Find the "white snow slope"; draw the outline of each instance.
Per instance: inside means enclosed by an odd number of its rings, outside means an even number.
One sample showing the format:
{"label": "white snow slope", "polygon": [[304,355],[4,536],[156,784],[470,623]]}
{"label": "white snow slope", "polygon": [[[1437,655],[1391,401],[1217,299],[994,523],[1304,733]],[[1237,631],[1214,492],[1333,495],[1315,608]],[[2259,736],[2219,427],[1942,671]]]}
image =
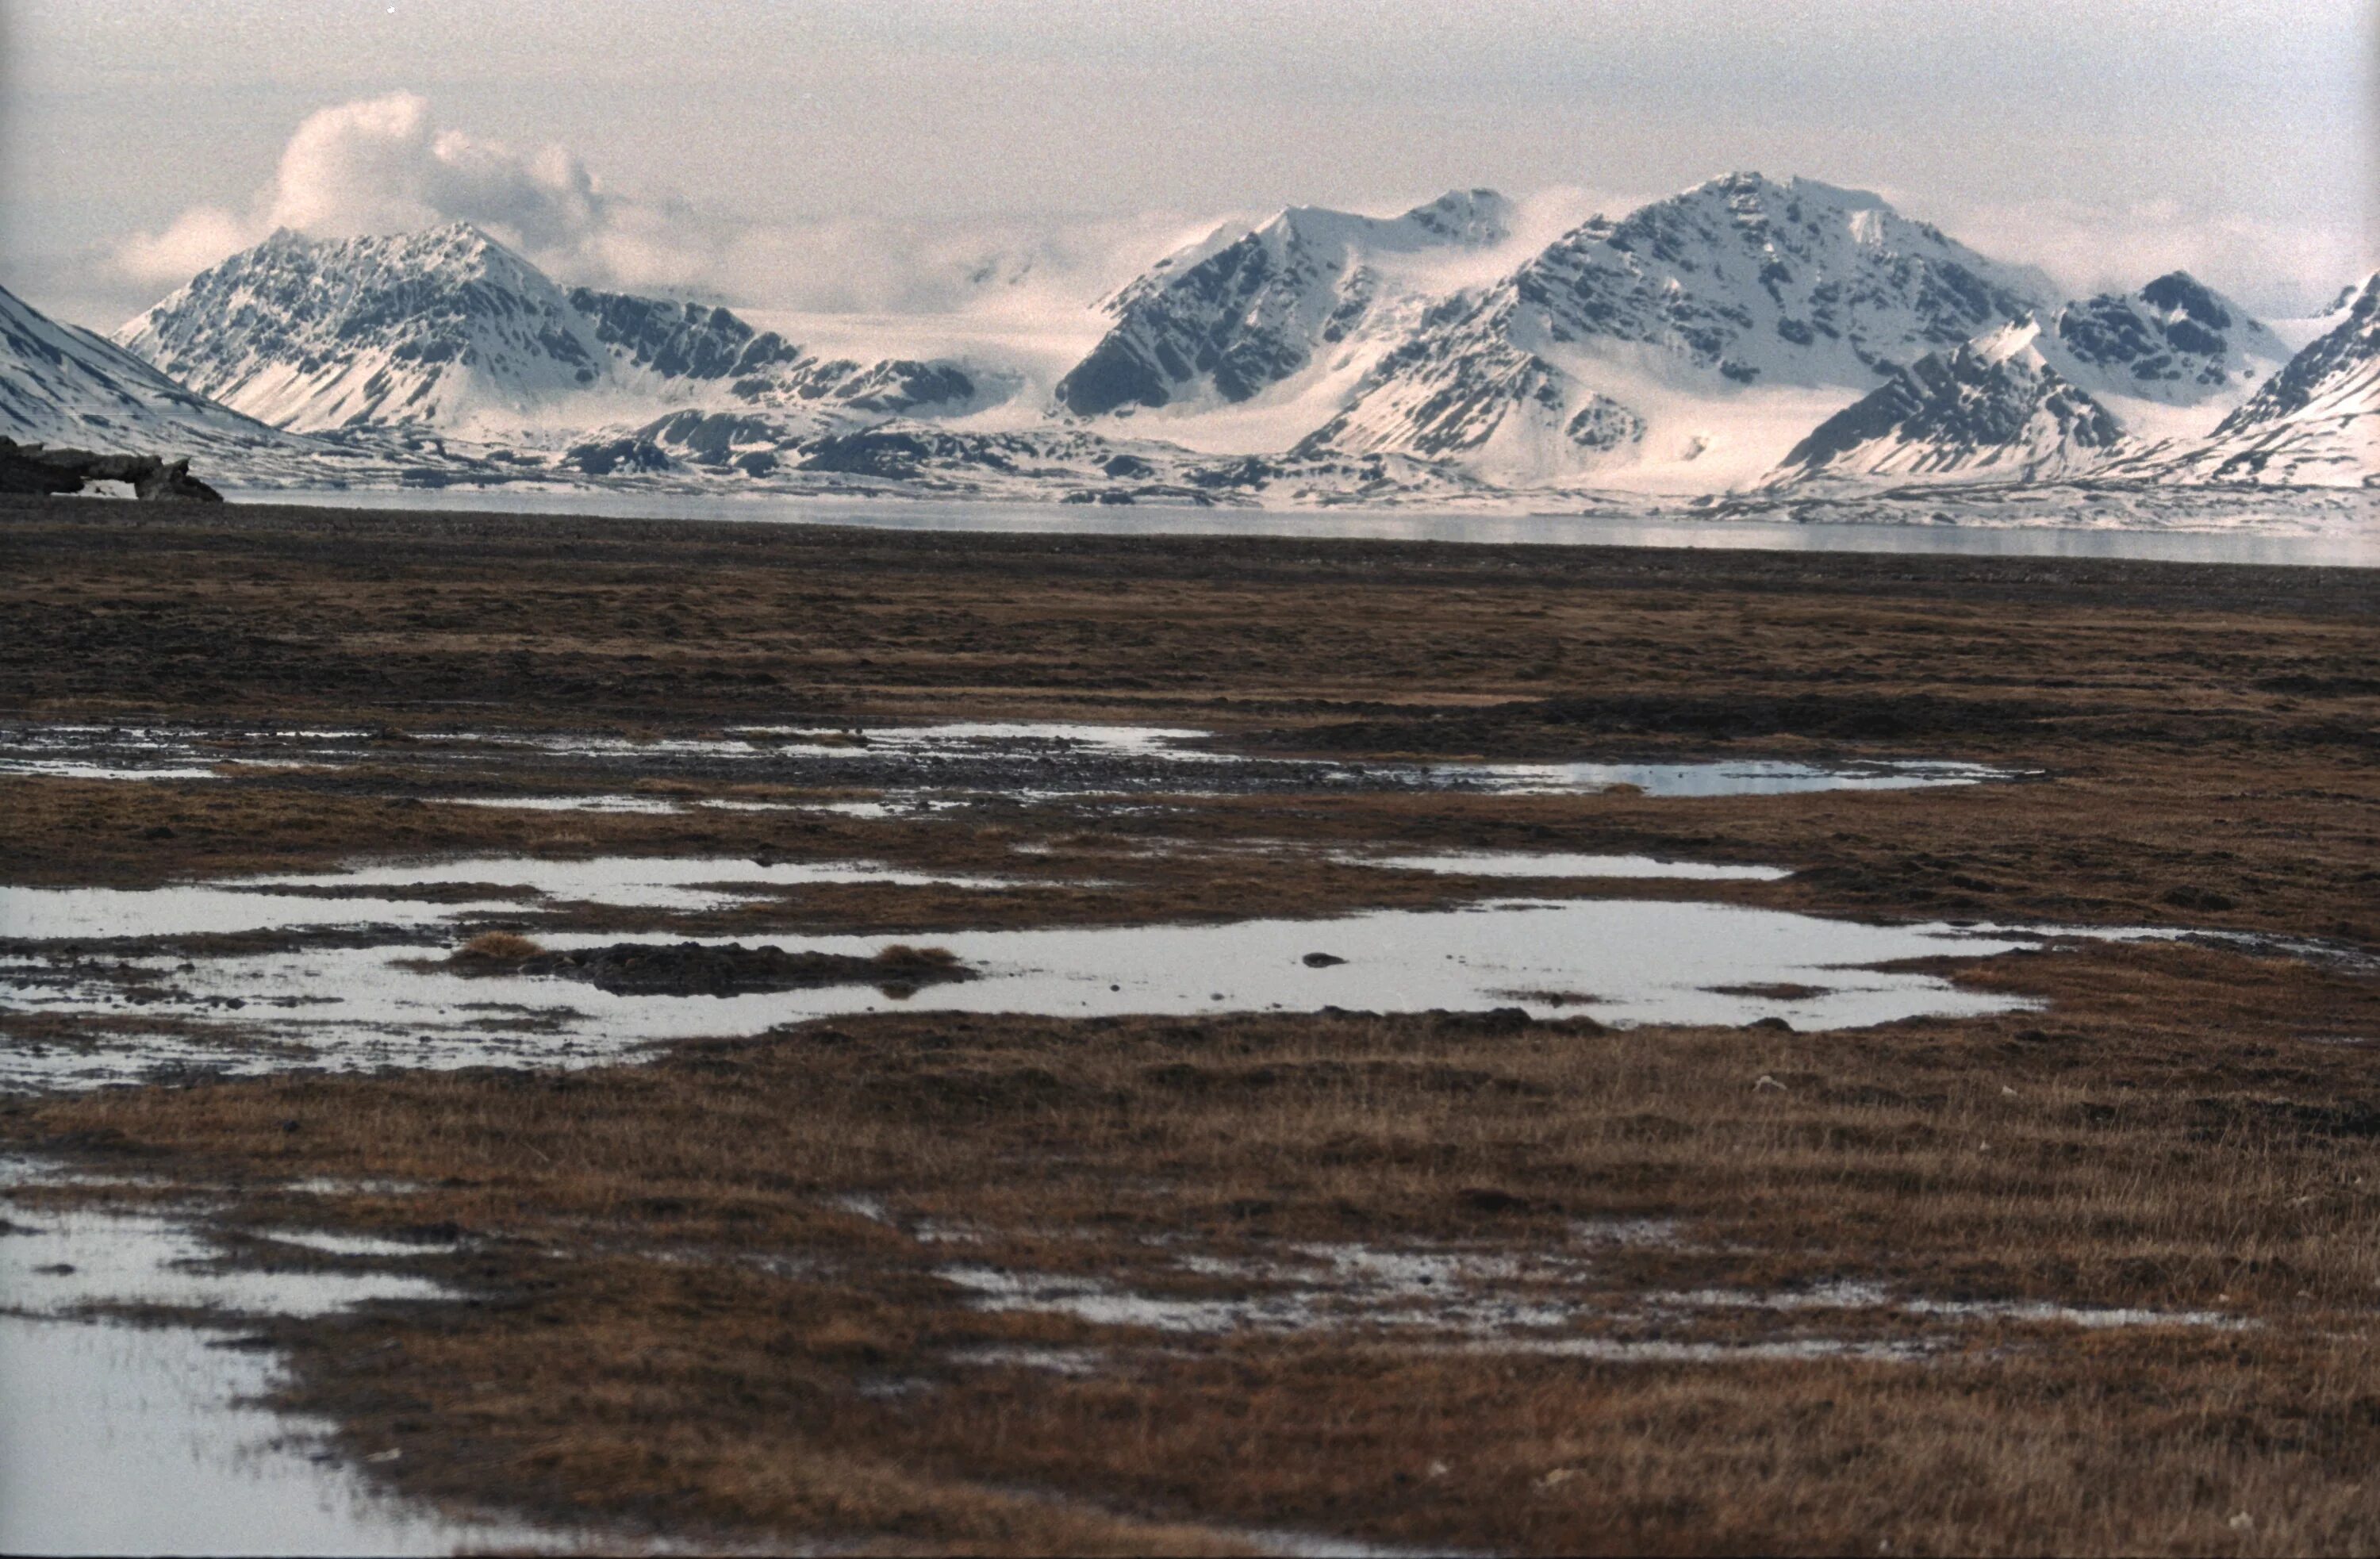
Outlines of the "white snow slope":
{"label": "white snow slope", "polygon": [[2380,487],[2380,273],[2375,273],[2358,291],[2343,320],[2327,334],[2311,343],[2199,444],[2164,457],[2156,473],[2168,481],[2348,487]]}
{"label": "white snow slope", "polygon": [[287,447],[288,438],[178,384],[146,362],[89,332],[51,319],[0,287],[0,435],[17,441],[111,453],[155,454],[165,457]]}

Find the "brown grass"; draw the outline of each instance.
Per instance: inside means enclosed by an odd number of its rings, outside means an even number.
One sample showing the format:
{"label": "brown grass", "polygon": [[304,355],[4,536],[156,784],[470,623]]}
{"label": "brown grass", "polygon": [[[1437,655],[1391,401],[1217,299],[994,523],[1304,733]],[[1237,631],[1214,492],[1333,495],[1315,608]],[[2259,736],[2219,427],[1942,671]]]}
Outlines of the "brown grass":
{"label": "brown grass", "polygon": [[880,950],[873,960],[892,969],[946,969],[957,967],[960,963],[958,956],[949,949],[937,946],[919,947],[903,944],[892,944]]}
{"label": "brown grass", "polygon": [[[2374,1048],[2323,1041],[2380,1029],[2371,984],[2290,962],[2189,947],[2109,946],[1981,966],[1975,979],[2054,999],[2055,1014],[1824,1035],[1314,1017],[1059,1023],[923,1015],[823,1024],[602,1073],[279,1079],[17,1107],[0,1122],[18,1141],[103,1144],[107,1160],[249,1188],[244,1218],[322,1217],[323,1204],[271,1191],[281,1175],[419,1180],[423,1191],[334,1203],[343,1223],[459,1225],[472,1243],[448,1268],[493,1301],[291,1329],[305,1406],[339,1415],[359,1450],[401,1445],[408,1487],[729,1530],[1002,1550],[1169,1546],[1175,1535],[1071,1524],[1092,1505],[1204,1528],[1305,1527],[1418,1544],[1543,1550],[2289,1552],[2366,1549],[2380,1534],[2367,1468],[2380,1447],[2380,1372],[2364,1339],[2380,1266],[2380,1184],[2363,1180],[2380,1089]],[[1579,1334],[1739,1344],[1793,1334],[1928,1342],[1931,1360],[1623,1364],[1440,1351],[1350,1331],[1193,1339],[1048,1315],[983,1313],[934,1272],[952,1261],[1074,1274],[1185,1298],[1258,1291],[1181,1270],[1185,1252],[1244,1260],[1313,1240],[1589,1258],[1559,1289],[1590,1303]],[[2252,1329],[2082,1331],[2048,1321],[1647,1309],[1663,1292],[1792,1290],[1853,1278],[1912,1297],[2219,1310]],[[1086,1378],[964,1362],[976,1348],[1091,1347],[1105,1363]],[[1675,1220],[1677,1243],[1581,1247],[1572,1225],[1620,1216]],[[844,1210],[851,1192],[882,1200],[890,1226]],[[1017,1490],[1074,1500],[1027,1521]]]}
{"label": "brown grass", "polygon": [[[904,1551],[1076,1552],[1247,1547],[1252,1528],[1514,1552],[2367,1552],[2380,1545],[2380,1372],[2369,1319],[2380,1278],[2380,999],[2369,972],[2181,944],[2098,945],[1975,966],[1961,979],[2048,1002],[2039,1014],[1815,1035],[1308,1015],[1077,1023],[916,1015],[823,1023],[593,1072],[303,1077],[0,1102],[0,1141],[160,1175],[101,1198],[210,1188],[230,1224],[461,1230],[461,1248],[419,1261],[470,1299],[278,1327],[297,1363],[293,1393],[406,1489],[770,1545],[832,1539]],[[314,718],[397,728],[357,771],[180,785],[8,781],[0,846],[11,882],[142,883],[385,852],[615,851],[885,860],[1066,884],[991,894],[839,884],[665,929],[726,934],[1174,920],[1442,903],[1504,886],[1351,871],[1315,853],[1341,845],[1630,852],[1798,867],[1787,883],[1695,884],[1694,895],[1836,914],[2182,925],[2378,943],[2380,596],[2372,573],[1970,560],[917,535],[314,513],[173,516],[15,505],[0,565],[0,708],[28,718]],[[406,732],[468,722],[667,735],[739,724],[933,717],[1135,720],[1215,727],[1277,750],[1521,758],[1746,755],[1975,758],[2050,771],[2038,785],[1759,798],[1234,796],[1140,815],[1060,804],[930,825],[749,813],[552,817],[410,802],[440,783]],[[1446,1331],[1175,1333],[977,1304],[946,1270],[970,1263],[1191,1302],[1279,1297],[1256,1266],[1318,1241],[1571,1262],[1507,1297],[1579,1302],[1565,1335],[1733,1346],[1791,1336],[1926,1347],[1924,1358],[1617,1363],[1461,1348]],[[1682,1293],[1804,1294],[1850,1281],[1944,1304],[2037,1302],[2220,1312],[2245,1326],[2082,1329],[2049,1319],[1682,1306]],[[309,1197],[280,1188],[306,1175],[418,1182],[407,1194]],[[1668,1220],[1671,1241],[1597,1237],[1618,1219]],[[1029,1349],[1075,1350],[1081,1375],[1031,1368]],[[668,794],[744,795],[736,783],[686,780]],[[1676,884],[1626,883],[1599,896],[1675,896]]]}
{"label": "brown grass", "polygon": [[516,961],[537,956],[546,950],[533,939],[517,933],[501,931],[491,931],[475,935],[462,944],[453,956],[459,960],[499,962]]}

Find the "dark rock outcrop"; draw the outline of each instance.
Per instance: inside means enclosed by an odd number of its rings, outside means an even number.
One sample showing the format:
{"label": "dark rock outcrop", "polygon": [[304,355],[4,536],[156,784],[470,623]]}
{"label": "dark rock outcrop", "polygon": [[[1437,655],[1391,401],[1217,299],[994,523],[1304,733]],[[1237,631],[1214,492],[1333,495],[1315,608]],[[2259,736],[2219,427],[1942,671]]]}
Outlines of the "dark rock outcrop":
{"label": "dark rock outcrop", "polygon": [[139,500],[222,503],[222,494],[189,473],[188,459],[164,460],[155,456],[103,454],[81,450],[51,448],[36,444],[18,444],[0,436],[0,493],[76,493],[93,481],[113,481],[129,483]]}

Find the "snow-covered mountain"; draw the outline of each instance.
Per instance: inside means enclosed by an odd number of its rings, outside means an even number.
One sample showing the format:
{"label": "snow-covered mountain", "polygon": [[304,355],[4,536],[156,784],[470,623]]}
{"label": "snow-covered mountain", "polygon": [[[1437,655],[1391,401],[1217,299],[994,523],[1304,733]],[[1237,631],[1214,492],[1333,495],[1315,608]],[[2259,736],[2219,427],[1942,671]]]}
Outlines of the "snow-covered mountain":
{"label": "snow-covered mountain", "polygon": [[2056,370],[2043,347],[2045,334],[2038,319],[2029,317],[1946,352],[1930,353],[1894,373],[1883,386],[1823,422],[1790,451],[1770,481],[1777,484],[1823,476],[2035,480],[2082,475],[2101,464],[2124,442],[2123,429],[2107,409]]}
{"label": "snow-covered mountain", "polygon": [[1376,218],[1314,207],[1289,207],[1251,231],[1224,230],[1162,261],[1112,296],[1103,306],[1114,323],[1092,351],[1057,384],[1054,399],[1065,410],[1082,418],[1169,407],[1193,412],[1245,403],[1288,381],[1312,378],[1356,354],[1415,320],[1411,304],[1462,284],[1462,258],[1495,250],[1511,237],[1513,207],[1493,189],[1455,190],[1394,218]]}
{"label": "snow-covered mountain", "polygon": [[2380,274],[2374,274],[2355,294],[2341,323],[2289,359],[2254,396],[2223,420],[2207,439],[2166,459],[2163,470],[2169,480],[2338,486],[2380,486]]}
{"label": "snow-covered mountain", "polygon": [[2174,441],[2204,437],[2227,412],[2244,403],[2289,356],[2277,335],[2238,306],[2178,271],[2127,294],[2103,294],[2026,315],[1945,353],[1930,354],[1825,422],[1789,453],[1768,482],[1866,476],[2028,480],[2078,476]]}
{"label": "snow-covered mountain", "polygon": [[2131,436],[2143,443],[2203,437],[2229,411],[2244,402],[2289,358],[2290,349],[2277,333],[2228,298],[2179,270],[2157,278],[2131,294],[2104,294],[2067,303],[2043,320],[2037,344],[2050,368],[2105,405]]}
{"label": "snow-covered mountain", "polygon": [[15,441],[111,453],[181,456],[287,445],[285,437],[167,378],[149,363],[88,331],[51,319],[0,287],[0,434]]}
{"label": "snow-covered mountain", "polygon": [[319,241],[284,231],[206,272],[118,331],[116,341],[181,382],[264,422],[296,431],[412,425],[492,438],[540,428],[577,429],[647,418],[664,407],[710,401],[846,412],[862,420],[936,404],[965,409],[1002,384],[981,384],[959,364],[824,362],[772,333],[758,332],[725,309],[580,288],[565,291],[522,257],[468,223],[417,233]]}
{"label": "snow-covered mountain", "polygon": [[1357,386],[1346,408],[1299,446],[1301,451],[1395,451],[1456,459],[1500,480],[1522,483],[1588,473],[1713,489],[1765,472],[1808,429],[1902,366],[2043,306],[2052,287],[2037,272],[1988,260],[1927,225],[1902,217],[1877,197],[1800,178],[1782,184],[1748,172],[1714,180],[1615,221],[1597,218],[1579,226],[1483,293],[1447,300]]}
{"label": "snow-covered mountain", "polygon": [[2371,281],[2316,340],[2269,326],[2180,271],[2137,290],[2059,302],[2040,273],[1987,258],[1865,192],[1743,173],[1560,234],[1488,189],[1459,190],[1393,217],[1294,207],[1176,251],[1091,311],[977,330],[956,315],[920,335],[908,318],[745,317],[711,305],[561,285],[476,226],[327,241],[282,233],[204,273],[105,341],[42,319],[0,293],[0,434],[143,452],[243,452],[230,485],[643,483],[668,488],[1093,494],[1097,501],[1575,503],[1789,493],[1815,480],[1847,486],[2051,481],[2362,484],[2375,472]]}

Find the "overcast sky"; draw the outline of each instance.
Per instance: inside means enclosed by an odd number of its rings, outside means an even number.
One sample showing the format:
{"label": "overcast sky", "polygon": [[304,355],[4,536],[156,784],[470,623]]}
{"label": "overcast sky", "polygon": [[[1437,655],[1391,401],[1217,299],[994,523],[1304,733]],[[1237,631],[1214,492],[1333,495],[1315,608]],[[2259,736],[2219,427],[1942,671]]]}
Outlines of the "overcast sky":
{"label": "overcast sky", "polygon": [[104,329],[276,223],[328,234],[465,217],[500,225],[564,278],[676,288],[759,308],[912,311],[971,306],[970,276],[1026,274],[1037,298],[1087,297],[1216,221],[1296,201],[1392,212],[1453,186],[1489,185],[1559,211],[1622,206],[1740,167],[1874,189],[1991,253],[2040,263],[2078,289],[2185,265],[2268,313],[2302,307],[2374,265],[2374,6],[2357,0],[1210,0],[1196,6],[1111,0],[672,1],[391,0],[0,0],[0,282],[76,322]]}

